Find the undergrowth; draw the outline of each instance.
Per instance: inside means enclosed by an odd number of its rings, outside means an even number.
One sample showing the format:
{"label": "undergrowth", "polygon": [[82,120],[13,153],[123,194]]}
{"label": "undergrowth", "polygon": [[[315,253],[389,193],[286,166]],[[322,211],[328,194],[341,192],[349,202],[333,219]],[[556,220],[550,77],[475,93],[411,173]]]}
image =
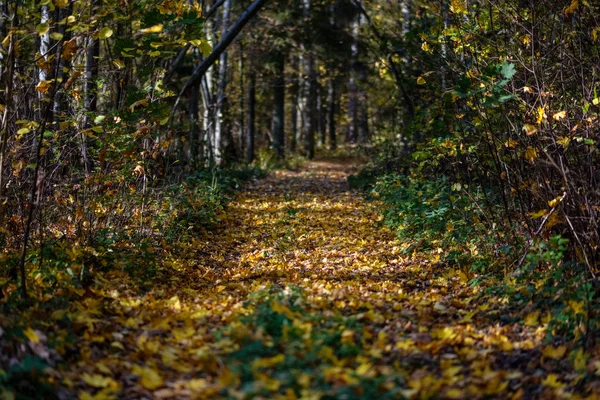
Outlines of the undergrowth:
{"label": "undergrowth", "polygon": [[[235,191],[247,180],[263,177],[266,172],[257,166],[223,170],[204,170],[190,176],[181,183],[164,188],[149,190],[142,206],[124,211],[122,206],[96,215],[82,216],[93,223],[81,224],[87,235],[58,234],[32,246],[26,255],[27,281],[30,297],[23,299],[14,273],[19,263],[19,253],[6,248],[0,254],[0,370],[0,387],[19,393],[20,398],[53,398],[52,392],[41,377],[48,366],[52,366],[65,355],[65,349],[77,342],[77,331],[65,310],[91,295],[96,282],[114,281],[114,288],[142,294],[151,289],[157,280],[169,280],[173,270],[164,263],[174,255],[184,252],[186,243],[218,225],[220,214]],[[55,317],[56,327],[66,328],[70,334],[57,340],[54,344],[47,342],[41,331],[35,330],[36,315],[47,315],[47,311]],[[121,218],[124,212],[130,213],[125,223],[115,224],[113,229],[97,229],[96,218],[107,220]],[[10,393],[0,390],[0,398]],[[102,199],[96,198],[94,202],[100,206]],[[23,344],[17,347],[10,345],[18,342]]]}

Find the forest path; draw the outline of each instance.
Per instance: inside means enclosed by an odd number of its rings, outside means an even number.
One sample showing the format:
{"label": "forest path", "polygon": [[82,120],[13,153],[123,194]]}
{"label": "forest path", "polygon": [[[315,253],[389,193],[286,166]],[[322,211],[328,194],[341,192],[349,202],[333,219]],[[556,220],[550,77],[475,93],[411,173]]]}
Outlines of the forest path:
{"label": "forest path", "polygon": [[[298,172],[277,171],[267,178],[248,185],[227,208],[215,233],[190,241],[187,253],[162,262],[170,271],[169,278],[143,295],[126,295],[115,284],[100,306],[94,298],[82,303],[78,322],[86,327],[80,362],[68,367],[69,386],[84,398],[337,398],[479,398],[539,395],[544,389],[537,369],[541,362],[539,347],[545,332],[537,328],[537,322],[525,327],[501,316],[500,307],[483,301],[466,283],[465,275],[423,259],[402,256],[393,233],[382,226],[376,204],[349,190],[345,179],[353,167],[350,163],[314,161]],[[548,359],[544,368],[561,372],[561,366]]]}

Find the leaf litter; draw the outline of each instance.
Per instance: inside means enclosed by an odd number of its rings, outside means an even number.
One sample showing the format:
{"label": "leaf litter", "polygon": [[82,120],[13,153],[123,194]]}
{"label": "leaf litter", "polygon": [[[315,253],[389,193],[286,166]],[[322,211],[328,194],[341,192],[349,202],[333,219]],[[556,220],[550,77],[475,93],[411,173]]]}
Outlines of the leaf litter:
{"label": "leaf litter", "polygon": [[276,398],[281,399],[372,398],[512,398],[598,398],[600,367],[598,352],[586,353],[562,343],[547,343],[548,316],[539,310],[510,310],[499,298],[486,294],[482,287],[470,285],[465,274],[422,256],[403,254],[393,232],[382,225],[378,202],[368,202],[347,187],[346,180],[353,164],[315,161],[299,171],[279,171],[244,188],[221,216],[218,227],[173,246],[158,263],[163,272],[143,294],[119,271],[97,276],[92,287],[64,308],[27,314],[35,327],[26,329],[24,342],[47,360],[46,382],[59,388],[59,398],[101,399],[176,398]]}

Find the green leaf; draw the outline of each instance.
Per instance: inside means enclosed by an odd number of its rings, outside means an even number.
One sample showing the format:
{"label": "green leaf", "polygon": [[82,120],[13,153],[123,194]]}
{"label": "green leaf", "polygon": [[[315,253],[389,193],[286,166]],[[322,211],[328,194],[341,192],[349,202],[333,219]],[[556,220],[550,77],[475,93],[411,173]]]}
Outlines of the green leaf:
{"label": "green leaf", "polygon": [[505,78],[510,80],[516,73],[516,71],[514,65],[515,64],[509,63],[505,61],[502,65],[501,73]]}

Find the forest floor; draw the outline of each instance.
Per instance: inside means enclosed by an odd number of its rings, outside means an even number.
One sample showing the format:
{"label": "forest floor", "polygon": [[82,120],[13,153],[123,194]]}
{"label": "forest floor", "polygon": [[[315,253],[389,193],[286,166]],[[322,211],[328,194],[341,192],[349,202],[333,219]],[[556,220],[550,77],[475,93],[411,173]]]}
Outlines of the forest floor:
{"label": "forest floor", "polygon": [[[501,297],[485,296],[481,287],[468,286],[466,274],[423,257],[402,255],[394,234],[383,226],[377,204],[350,190],[345,180],[356,166],[344,161],[314,161],[297,171],[276,171],[265,179],[248,184],[227,207],[216,230],[185,243],[178,255],[160,261],[167,273],[142,295],[122,279],[98,278],[94,287],[67,311],[73,325],[68,328],[80,336],[76,352],[61,356],[52,372],[50,382],[63,388],[62,397],[77,396],[82,399],[133,398],[278,398],[282,399],[423,398],[578,398],[573,394],[600,391],[600,386],[574,370],[579,354],[558,343],[545,343],[545,316],[534,310],[508,310]],[[30,345],[44,346],[46,338],[39,330],[30,331]],[[64,363],[65,355],[76,361]]]}

